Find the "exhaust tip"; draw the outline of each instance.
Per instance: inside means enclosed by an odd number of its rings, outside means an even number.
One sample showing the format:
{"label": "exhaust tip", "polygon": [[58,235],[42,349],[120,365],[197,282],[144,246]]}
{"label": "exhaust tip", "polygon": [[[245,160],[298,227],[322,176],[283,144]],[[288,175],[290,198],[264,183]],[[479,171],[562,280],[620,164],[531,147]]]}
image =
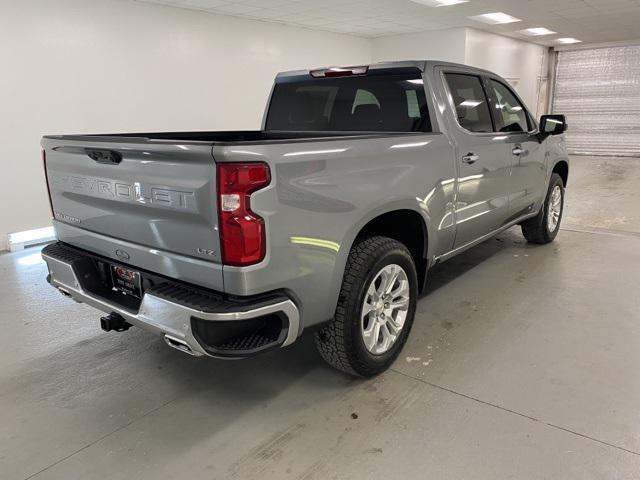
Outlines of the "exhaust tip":
{"label": "exhaust tip", "polygon": [[167,344],[171,347],[193,356],[200,356],[200,354],[194,351],[186,342],[182,340],[169,335],[165,334],[163,338]]}
{"label": "exhaust tip", "polygon": [[71,296],[70,292],[63,288],[58,286],[57,289],[63,296],[67,297],[71,297]]}

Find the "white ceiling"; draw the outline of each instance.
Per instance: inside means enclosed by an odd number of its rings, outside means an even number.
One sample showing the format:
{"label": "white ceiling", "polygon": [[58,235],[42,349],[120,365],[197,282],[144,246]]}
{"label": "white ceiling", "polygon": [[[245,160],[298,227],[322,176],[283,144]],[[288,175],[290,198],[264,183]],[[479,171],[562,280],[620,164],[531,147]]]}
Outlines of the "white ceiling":
{"label": "white ceiling", "polygon": [[[365,37],[376,37],[438,29],[467,26],[527,40],[546,45],[556,45],[555,39],[562,37],[575,37],[586,43],[600,43],[640,39],[640,0],[471,0],[467,3],[443,7],[430,7],[407,0],[138,0],[147,2],[234,16]],[[487,25],[473,20],[468,17],[492,12],[503,12],[518,18],[523,21],[504,25]],[[517,32],[528,27],[545,27],[559,34],[540,37],[528,37]]]}

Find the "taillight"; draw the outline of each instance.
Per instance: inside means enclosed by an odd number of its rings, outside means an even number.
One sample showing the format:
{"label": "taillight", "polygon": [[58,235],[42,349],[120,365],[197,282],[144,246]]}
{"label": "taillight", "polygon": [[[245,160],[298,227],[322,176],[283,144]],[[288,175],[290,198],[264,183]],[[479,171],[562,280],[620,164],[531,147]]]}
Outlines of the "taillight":
{"label": "taillight", "polygon": [[269,168],[265,163],[226,163],[217,165],[218,200],[219,214],[219,229],[221,240],[222,259],[224,264],[238,266],[244,266],[260,262],[264,258],[266,249],[266,240],[264,220],[252,211],[250,205],[250,195],[254,192],[269,185],[271,179]]}
{"label": "taillight", "polygon": [[46,154],[44,149],[42,149],[41,152],[42,163],[44,172],[46,186],[47,190],[50,209],[50,210],[52,217],[54,217],[52,200],[50,188],[49,183],[48,174],[46,164]]}

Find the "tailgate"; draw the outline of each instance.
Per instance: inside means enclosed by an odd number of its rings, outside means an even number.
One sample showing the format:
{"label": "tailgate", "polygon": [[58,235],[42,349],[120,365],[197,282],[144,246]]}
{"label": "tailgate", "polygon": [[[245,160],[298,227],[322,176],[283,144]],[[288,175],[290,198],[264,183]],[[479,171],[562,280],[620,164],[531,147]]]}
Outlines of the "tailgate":
{"label": "tailgate", "polygon": [[42,143],[46,157],[46,168],[57,233],[60,240],[157,273],[222,290],[222,268],[220,264],[220,242],[217,229],[216,176],[211,143],[152,141],[142,138],[106,137],[45,137]]}

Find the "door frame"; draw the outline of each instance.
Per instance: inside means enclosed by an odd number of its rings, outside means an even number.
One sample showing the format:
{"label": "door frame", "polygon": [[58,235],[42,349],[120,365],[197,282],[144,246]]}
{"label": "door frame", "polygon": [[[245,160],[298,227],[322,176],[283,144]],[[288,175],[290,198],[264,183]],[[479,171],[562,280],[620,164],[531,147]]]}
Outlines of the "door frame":
{"label": "door frame", "polygon": [[[464,135],[477,139],[482,142],[504,135],[499,132],[495,132],[496,126],[495,117],[491,107],[492,97],[488,96],[487,82],[486,78],[489,72],[476,70],[462,66],[448,65],[436,66],[435,73],[439,77],[448,105],[453,117],[453,127],[457,129],[458,133]],[[474,132],[467,129],[460,125],[456,112],[456,106],[446,76],[448,74],[464,75],[477,78],[480,82],[491,120],[492,132]],[[457,250],[465,246],[457,246],[458,238],[458,227],[459,223],[458,212],[458,205],[460,189],[460,184],[459,180],[463,178],[461,168],[462,151],[457,143],[455,134],[449,135],[454,147],[455,155],[455,167],[456,179],[454,189],[454,207],[453,212],[456,229],[452,249]],[[512,152],[505,152],[509,159],[509,173],[513,167]],[[478,239],[474,238],[467,243],[475,243]],[[496,75],[495,78],[504,83],[505,81]],[[520,103],[524,104],[519,96],[516,97]],[[509,221],[511,217],[507,216],[504,221]],[[485,234],[481,234],[478,238],[482,238]],[[514,132],[521,135],[523,132]],[[509,206],[507,206],[507,211],[509,214]],[[527,109],[527,115],[531,116]]]}

